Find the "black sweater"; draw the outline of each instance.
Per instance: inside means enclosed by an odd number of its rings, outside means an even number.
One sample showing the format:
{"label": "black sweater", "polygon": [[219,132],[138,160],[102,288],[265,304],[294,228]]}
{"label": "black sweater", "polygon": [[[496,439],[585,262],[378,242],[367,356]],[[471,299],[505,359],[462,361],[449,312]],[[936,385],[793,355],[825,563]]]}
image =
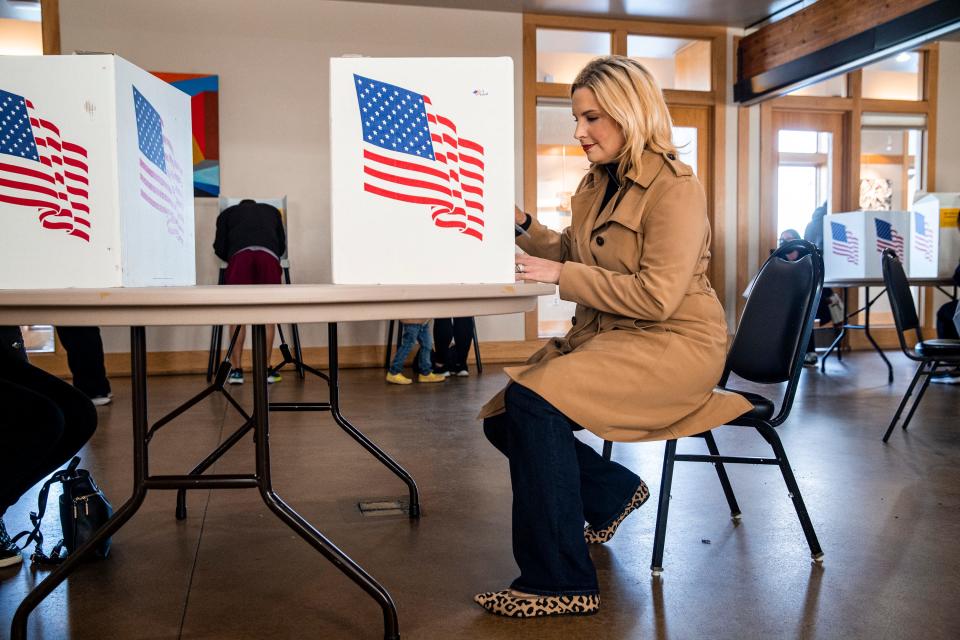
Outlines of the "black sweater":
{"label": "black sweater", "polygon": [[279,258],[286,252],[286,243],[282,220],[279,210],[270,205],[256,202],[252,200],[242,200],[241,202],[226,209],[219,214],[216,223],[216,234],[213,246],[216,255],[225,262],[236,252],[251,246],[259,246],[267,248]]}

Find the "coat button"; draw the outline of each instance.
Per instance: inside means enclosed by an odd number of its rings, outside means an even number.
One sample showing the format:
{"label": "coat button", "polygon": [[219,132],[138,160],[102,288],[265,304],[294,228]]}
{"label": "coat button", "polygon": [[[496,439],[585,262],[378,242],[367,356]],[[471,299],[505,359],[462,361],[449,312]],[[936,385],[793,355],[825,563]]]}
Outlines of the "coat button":
{"label": "coat button", "polygon": [[571,322],[573,326],[576,326],[577,322],[577,320],[576,316],[574,316],[571,318]]}
{"label": "coat button", "polygon": [[605,241],[603,237],[602,236],[598,236],[596,239],[596,242],[598,246],[603,246]]}

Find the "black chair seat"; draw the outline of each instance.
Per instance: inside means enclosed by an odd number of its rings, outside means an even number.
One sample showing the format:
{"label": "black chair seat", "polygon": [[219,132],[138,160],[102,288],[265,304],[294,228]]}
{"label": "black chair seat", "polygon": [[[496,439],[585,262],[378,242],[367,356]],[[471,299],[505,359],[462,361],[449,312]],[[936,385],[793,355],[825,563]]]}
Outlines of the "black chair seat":
{"label": "black chair seat", "polygon": [[954,339],[930,339],[918,343],[915,348],[915,352],[922,357],[944,357],[949,358],[956,357],[960,357],[960,340]]}
{"label": "black chair seat", "polygon": [[751,421],[762,420],[768,420],[774,415],[775,407],[774,402],[758,394],[732,389],[726,389],[729,391],[740,395],[749,401],[753,405],[751,409],[728,424],[734,425],[747,426],[753,426]]}

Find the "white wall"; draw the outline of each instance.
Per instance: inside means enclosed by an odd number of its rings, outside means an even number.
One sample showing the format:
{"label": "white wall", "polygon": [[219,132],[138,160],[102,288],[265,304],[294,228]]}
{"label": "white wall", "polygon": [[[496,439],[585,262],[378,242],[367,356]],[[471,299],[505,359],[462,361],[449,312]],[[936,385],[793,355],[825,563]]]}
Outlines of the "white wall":
{"label": "white wall", "polygon": [[960,120],[956,116],[960,98],[960,84],[957,80],[960,76],[960,41],[941,41],[939,51],[938,114],[936,156],[936,191],[960,192]]}
{"label": "white wall", "polygon": [[[281,3],[257,3],[226,0],[71,0],[60,3],[61,47],[65,54],[75,50],[113,52],[147,70],[219,74],[221,190],[226,196],[288,196],[291,269],[294,283],[329,283],[329,184],[330,164],[328,120],[329,58],[348,53],[388,57],[411,56],[510,56],[515,61],[516,201],[522,202],[522,21],[521,14],[314,0],[285,0]],[[211,199],[197,199],[198,281],[214,282],[216,270],[210,246],[216,211]],[[148,331],[150,350],[205,350],[209,340],[209,328],[189,327]],[[522,340],[524,335],[522,314],[480,319],[478,331],[482,340]],[[341,344],[383,344],[386,323],[360,323],[342,328]],[[104,329],[107,351],[125,351],[128,347],[127,330]],[[325,326],[300,327],[306,346],[325,344]],[[417,247],[397,247],[397,260]]]}

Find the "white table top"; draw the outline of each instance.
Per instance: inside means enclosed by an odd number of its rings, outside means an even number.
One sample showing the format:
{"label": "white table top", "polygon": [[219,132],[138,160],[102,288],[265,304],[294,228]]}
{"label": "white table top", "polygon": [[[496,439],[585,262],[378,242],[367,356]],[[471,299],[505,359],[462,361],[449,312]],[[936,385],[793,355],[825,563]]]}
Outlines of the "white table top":
{"label": "white table top", "polygon": [[139,326],[298,323],[378,320],[418,317],[449,317],[504,314],[528,311],[536,306],[536,297],[555,293],[555,284],[516,283],[512,284],[370,285],[255,285],[86,289],[0,290],[0,325],[51,324],[87,326]]}

